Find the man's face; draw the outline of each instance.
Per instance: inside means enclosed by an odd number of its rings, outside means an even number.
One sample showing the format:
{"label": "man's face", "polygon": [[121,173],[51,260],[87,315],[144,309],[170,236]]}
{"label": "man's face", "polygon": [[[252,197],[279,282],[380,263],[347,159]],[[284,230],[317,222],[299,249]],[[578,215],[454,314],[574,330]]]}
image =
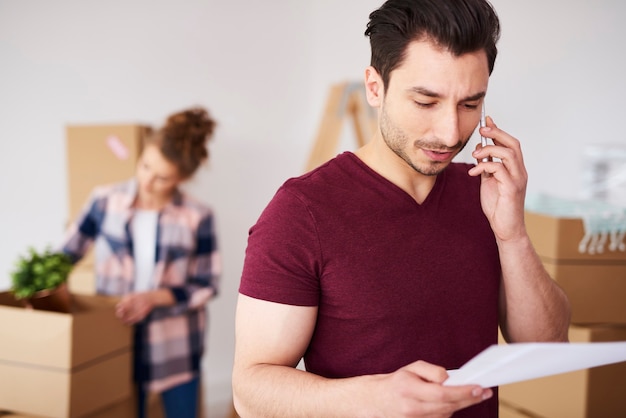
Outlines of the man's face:
{"label": "man's face", "polygon": [[489,75],[486,53],[482,51],[467,54],[457,57],[427,41],[413,41],[407,48],[406,58],[401,65],[391,72],[389,82],[380,107],[380,127],[383,138],[388,147],[416,171],[422,174],[431,176],[440,173],[463,148],[467,143],[479,121],[483,99],[487,90]]}

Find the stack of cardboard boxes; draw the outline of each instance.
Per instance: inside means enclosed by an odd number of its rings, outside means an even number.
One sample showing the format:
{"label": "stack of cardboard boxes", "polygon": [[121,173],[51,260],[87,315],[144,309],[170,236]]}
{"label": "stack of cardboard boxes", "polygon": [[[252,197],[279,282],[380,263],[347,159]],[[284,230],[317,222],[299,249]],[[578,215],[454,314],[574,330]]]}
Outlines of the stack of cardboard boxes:
{"label": "stack of cardboard boxes", "polygon": [[120,324],[114,313],[114,300],[102,297],[73,295],[73,312],[69,314],[37,310],[27,310],[7,292],[0,293],[0,373],[0,410],[16,411],[20,413],[46,417],[78,417],[87,416],[105,407],[126,400],[131,394],[131,329]]}
{"label": "stack of cardboard boxes", "polygon": [[[73,300],[73,310],[70,314],[26,309],[7,292],[0,294],[0,417],[51,417],[132,418],[135,414],[132,380],[132,328],[126,326],[116,319],[114,311],[116,299],[95,295],[95,284],[92,259],[89,255],[72,273],[69,284]],[[130,178],[134,175],[137,158],[141,150],[145,126],[135,125],[107,126],[86,126],[68,126],[66,133],[69,201],[68,222],[77,218],[93,187]],[[159,406],[153,401],[150,408],[150,416],[157,418],[163,416]]]}
{"label": "stack of cardboard boxes", "polygon": [[[525,218],[530,237],[545,267],[552,277],[567,293],[572,307],[572,324],[569,330],[570,342],[595,342],[626,341],[626,252],[617,248],[610,249],[608,240],[602,251],[581,251],[580,245],[587,233],[582,218],[559,217],[527,210]],[[609,365],[507,385],[500,387],[500,401],[505,409],[524,411],[528,416],[548,418],[626,417],[626,362]]]}

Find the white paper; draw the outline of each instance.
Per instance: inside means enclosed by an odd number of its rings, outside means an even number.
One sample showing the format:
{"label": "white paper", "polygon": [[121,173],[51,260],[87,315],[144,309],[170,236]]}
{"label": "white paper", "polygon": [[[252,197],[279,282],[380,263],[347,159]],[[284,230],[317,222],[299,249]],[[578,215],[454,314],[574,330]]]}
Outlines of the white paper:
{"label": "white paper", "polygon": [[444,385],[449,386],[469,384],[475,384],[485,387],[491,387],[573,371],[609,364],[626,361],[626,341],[620,342],[584,343],[517,343],[497,345],[492,345],[466,363],[460,369],[449,371],[449,376]]}

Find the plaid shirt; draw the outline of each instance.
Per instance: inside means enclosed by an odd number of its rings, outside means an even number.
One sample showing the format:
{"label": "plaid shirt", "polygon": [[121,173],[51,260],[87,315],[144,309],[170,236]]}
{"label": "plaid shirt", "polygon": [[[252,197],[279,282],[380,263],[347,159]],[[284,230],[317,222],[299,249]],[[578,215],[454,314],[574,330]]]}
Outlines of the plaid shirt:
{"label": "plaid shirt", "polygon": [[[162,209],[158,217],[155,267],[153,275],[154,287],[170,289],[176,301],[174,306],[155,308],[145,320],[135,325],[135,379],[145,385],[150,390],[159,392],[186,382],[198,376],[205,342],[206,313],[205,304],[217,293],[221,268],[221,259],[217,248],[213,215],[210,209],[177,190],[172,201]],[[123,295],[133,291],[134,274],[133,245],[130,224],[133,218],[133,205],[137,192],[137,184],[134,179],[123,183],[96,188],[79,218],[70,226],[62,250],[77,262],[94,243],[95,249],[97,293],[107,295]]]}

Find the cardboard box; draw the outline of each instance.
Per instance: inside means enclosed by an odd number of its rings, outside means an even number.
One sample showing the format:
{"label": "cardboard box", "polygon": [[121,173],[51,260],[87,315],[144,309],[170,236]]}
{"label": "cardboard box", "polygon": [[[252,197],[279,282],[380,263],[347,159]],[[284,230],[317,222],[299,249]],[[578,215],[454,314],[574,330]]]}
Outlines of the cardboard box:
{"label": "cardboard box", "polygon": [[[136,418],[137,412],[136,401],[134,397],[131,397],[123,401],[88,415],[84,418]],[[148,418],[164,418],[164,414],[160,397],[156,395],[149,397],[146,413]],[[0,411],[0,418],[40,418],[42,417],[28,414],[28,415],[6,411]]]}
{"label": "cardboard box", "polygon": [[626,251],[610,251],[607,247],[603,252],[591,254],[587,252],[579,252],[579,244],[585,236],[584,226],[582,218],[561,218],[525,210],[525,217],[526,228],[536,250],[542,259],[552,262],[562,262],[575,260],[579,262],[583,260],[597,264],[603,264],[607,261],[616,261],[626,265]]}
{"label": "cardboard box", "polygon": [[[501,386],[499,390],[500,401],[505,404],[541,417],[558,418],[587,418],[610,417],[626,417],[626,362],[614,364],[510,384]],[[571,326],[569,332],[570,342],[593,342],[626,341],[626,327],[587,327]]]}
{"label": "cardboard box", "polygon": [[81,263],[74,266],[68,277],[68,287],[71,293],[75,294],[92,295],[96,295],[96,286],[95,267],[93,264]]}
{"label": "cardboard box", "polygon": [[542,418],[535,415],[531,415],[525,411],[520,410],[504,402],[500,401],[499,408],[499,418]]}
{"label": "cardboard box", "polygon": [[143,143],[148,127],[144,125],[132,125],[71,125],[66,127],[67,165],[68,187],[68,214],[69,220],[74,220],[78,215],[86,203],[89,196],[94,187],[124,180],[131,177],[135,174],[136,162],[141,152]]}
{"label": "cardboard box", "polygon": [[532,242],[546,269],[551,276],[563,289],[569,298],[572,309],[572,323],[582,325],[603,323],[621,325],[626,324],[626,251],[611,251],[607,248],[601,253],[592,254],[578,252],[578,246],[584,235],[583,220],[573,218],[559,218],[526,211],[525,216],[526,226]]}
{"label": "cardboard box", "polygon": [[50,417],[82,417],[131,396],[132,351],[132,329],[122,324],[114,315],[115,298],[100,296],[73,295],[74,311],[70,314],[25,309],[6,291],[0,294],[0,358],[0,410],[16,411],[20,413]]}
{"label": "cardboard box", "polygon": [[543,261],[544,266],[553,279],[561,286],[568,296],[572,309],[572,323],[581,325],[590,324],[626,324],[626,264],[566,264]]}
{"label": "cardboard box", "polygon": [[95,269],[95,260],[93,247],[78,263],[74,265],[68,277],[68,287],[71,293],[75,294],[96,295],[97,291]]}

